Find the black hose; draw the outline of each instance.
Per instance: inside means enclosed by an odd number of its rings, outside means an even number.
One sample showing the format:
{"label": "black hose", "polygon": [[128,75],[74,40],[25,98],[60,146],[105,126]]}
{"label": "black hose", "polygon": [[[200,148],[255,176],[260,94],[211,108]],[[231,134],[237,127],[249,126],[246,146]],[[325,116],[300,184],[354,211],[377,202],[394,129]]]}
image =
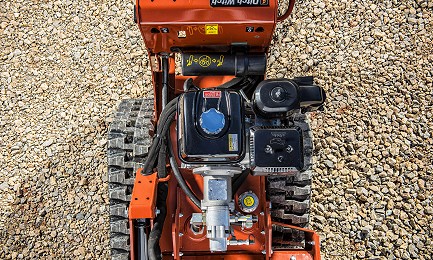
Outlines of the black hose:
{"label": "black hose", "polygon": [[159,210],[159,214],[155,218],[153,227],[149,234],[148,247],[149,260],[161,260],[162,258],[161,251],[159,243],[161,235],[162,235],[163,227],[167,213],[166,205],[166,201],[168,193],[168,183],[164,182],[164,183],[158,183],[157,198],[156,206]]}
{"label": "black hose", "polygon": [[169,154],[170,154],[169,158],[171,167],[173,171],[173,173],[177,180],[179,185],[186,195],[200,210],[201,208],[201,203],[200,201],[191,190],[183,178],[178,167],[175,157],[172,144],[171,145],[171,140],[168,141]]}
{"label": "black hose", "polygon": [[152,173],[151,170],[152,169],[154,164],[155,164],[156,158],[157,153],[158,155],[159,146],[158,148],[159,144],[160,137],[155,137],[153,140],[153,142],[149,150],[147,158],[145,162],[142,170],[142,174],[147,175]]}
{"label": "black hose", "polygon": [[158,123],[157,134],[154,138],[151,146],[150,146],[148,155],[143,167],[142,174],[148,174],[152,173],[152,169],[155,165],[156,160],[158,154],[161,147],[161,137],[166,136],[168,130],[173,119],[175,115],[172,115],[176,112],[178,99],[177,97],[169,102],[165,108],[160,115],[160,119]]}
{"label": "black hose", "polygon": [[161,57],[162,69],[162,91],[161,95],[162,107],[164,109],[167,103],[168,97],[168,91],[169,71],[169,59],[168,55],[164,55]]}
{"label": "black hose", "polygon": [[167,155],[167,142],[166,137],[163,137],[161,140],[161,147],[159,151],[158,158],[158,163],[157,168],[158,178],[165,178],[167,175],[166,163]]}
{"label": "black hose", "polygon": [[167,119],[171,114],[177,110],[177,103],[179,99],[178,98],[174,98],[176,99],[171,100],[167,105],[160,115],[160,117],[158,123],[158,129],[157,133],[160,133],[161,131],[161,126],[166,124]]}
{"label": "black hose", "polygon": [[[146,174],[150,169],[149,168],[154,166],[157,159],[157,169],[159,178],[163,178],[167,176],[166,166],[167,152],[167,137],[169,140],[169,128],[175,117],[177,98],[167,105],[166,109],[161,114],[160,119],[158,124],[157,135],[154,139],[154,142],[148,156],[144,169]],[[168,183],[161,183],[158,184],[157,191],[157,196],[156,207],[159,211],[159,213],[155,218],[153,227],[149,234],[148,245],[148,254],[149,260],[161,260],[162,256],[159,243],[162,233],[165,220],[167,213],[167,209],[166,202],[168,194]]]}

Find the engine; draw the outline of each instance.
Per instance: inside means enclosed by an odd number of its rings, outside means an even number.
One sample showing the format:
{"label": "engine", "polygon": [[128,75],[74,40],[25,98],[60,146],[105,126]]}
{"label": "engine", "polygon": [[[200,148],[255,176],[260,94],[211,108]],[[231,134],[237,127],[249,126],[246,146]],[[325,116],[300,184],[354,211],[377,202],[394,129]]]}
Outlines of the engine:
{"label": "engine", "polygon": [[210,251],[215,252],[227,251],[227,245],[247,245],[254,242],[249,240],[229,240],[232,225],[252,226],[257,217],[246,213],[254,211],[259,200],[256,194],[247,192],[239,196],[238,200],[243,213],[235,211],[232,186],[233,178],[247,171],[254,175],[283,175],[301,171],[304,167],[304,155],[302,130],[291,123],[291,118],[302,112],[318,109],[323,105],[325,98],[324,92],[320,87],[313,85],[312,78],[306,77],[292,80],[282,79],[263,80],[259,82],[233,79],[236,83],[210,89],[202,89],[192,86],[186,87],[186,92],[179,98],[177,127],[178,135],[178,155],[184,168],[193,168],[193,173],[202,175],[204,183],[203,198],[201,205],[202,213],[194,213],[191,219],[191,226],[206,226],[206,236],[209,240]]}

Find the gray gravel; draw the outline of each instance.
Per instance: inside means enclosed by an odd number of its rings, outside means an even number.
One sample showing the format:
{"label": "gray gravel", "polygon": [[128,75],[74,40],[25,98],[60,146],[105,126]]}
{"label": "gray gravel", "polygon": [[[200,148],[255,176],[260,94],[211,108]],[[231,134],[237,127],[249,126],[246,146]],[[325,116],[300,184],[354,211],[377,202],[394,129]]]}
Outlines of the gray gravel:
{"label": "gray gravel", "polygon": [[[269,77],[288,77],[311,74],[328,91],[327,111],[311,115],[315,138],[317,158],[312,209],[312,227],[321,234],[323,259],[408,259],[412,258],[431,259],[433,230],[432,184],[433,160],[433,97],[433,1],[423,0],[395,1],[303,0],[298,2],[293,16],[278,29],[270,55]],[[0,1],[0,259],[31,258],[107,258],[109,254],[105,147],[108,116],[122,99],[146,95],[150,88],[147,57],[140,35],[132,20],[132,3],[128,1],[18,1]]]}

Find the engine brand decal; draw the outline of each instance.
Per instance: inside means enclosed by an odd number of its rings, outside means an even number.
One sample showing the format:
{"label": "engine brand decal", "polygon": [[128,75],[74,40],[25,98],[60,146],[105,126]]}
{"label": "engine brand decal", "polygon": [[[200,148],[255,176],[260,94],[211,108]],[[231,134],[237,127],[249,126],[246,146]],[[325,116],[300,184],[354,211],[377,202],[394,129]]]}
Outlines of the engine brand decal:
{"label": "engine brand decal", "polygon": [[220,98],[221,96],[221,91],[203,91],[203,97],[206,98]]}
{"label": "engine brand decal", "polygon": [[218,24],[206,24],[205,27],[205,34],[208,35],[218,35]]}
{"label": "engine brand decal", "polygon": [[213,7],[231,7],[236,6],[249,7],[268,6],[269,6],[269,0],[210,0],[210,6]]}
{"label": "engine brand decal", "polygon": [[207,55],[202,55],[198,57],[199,56],[190,55],[190,56],[186,61],[186,66],[188,67],[192,65],[195,63],[199,64],[200,66],[204,68],[208,67],[212,64],[214,64],[218,67],[223,65],[224,61],[224,55],[220,55],[219,59],[213,58]]}
{"label": "engine brand decal", "polygon": [[238,134],[230,134],[228,135],[229,145],[229,150],[230,152],[234,151],[238,151]]}

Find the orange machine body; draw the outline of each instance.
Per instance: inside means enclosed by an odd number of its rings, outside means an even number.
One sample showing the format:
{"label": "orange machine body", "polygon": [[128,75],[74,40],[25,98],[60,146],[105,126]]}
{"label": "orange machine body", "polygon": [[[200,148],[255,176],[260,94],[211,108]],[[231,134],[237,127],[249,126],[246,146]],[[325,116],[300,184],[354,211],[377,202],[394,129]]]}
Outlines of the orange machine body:
{"label": "orange machine body", "polygon": [[[190,228],[190,220],[193,213],[201,212],[183,192],[178,186],[176,178],[167,178],[157,180],[157,173],[147,176],[143,176],[140,168],[136,174],[136,178],[132,194],[129,212],[130,226],[134,219],[145,218],[155,218],[155,213],[156,187],[159,182],[168,181],[169,187],[167,202],[167,215],[160,244],[164,259],[207,259],[211,260],[224,259],[267,259],[278,260],[289,259],[294,256],[298,259],[305,259],[320,260],[320,242],[319,237],[314,231],[281,223],[272,222],[270,215],[270,203],[266,200],[265,177],[249,175],[234,196],[236,210],[240,211],[237,199],[242,192],[251,191],[259,196],[259,207],[251,214],[258,215],[258,220],[251,229],[234,228],[234,234],[239,239],[251,239],[255,241],[254,245],[244,246],[229,246],[227,252],[222,254],[210,253],[205,231],[200,234],[193,233]],[[305,232],[306,249],[293,250],[272,250],[272,225],[277,225]],[[202,175],[193,174],[191,169],[181,169],[183,177],[197,197],[202,197],[203,185]],[[176,149],[176,143],[177,137],[174,124],[171,138]],[[133,247],[131,249],[131,259],[135,259]],[[135,236],[131,231],[131,241]]]}
{"label": "orange machine body", "polygon": [[250,47],[252,51],[265,52],[270,45],[277,18],[276,0],[264,0],[269,2],[269,6],[263,7],[210,7],[210,0],[199,0],[195,1],[187,0],[137,0],[136,11],[136,16],[138,24],[146,46],[150,53],[159,53],[163,52],[168,53],[176,51],[180,49],[191,51],[215,50],[219,51],[228,50],[233,43],[247,43]]}
{"label": "orange machine body", "polygon": [[[248,176],[234,197],[236,198],[245,191],[252,191],[259,195],[260,205],[252,214],[258,215],[258,220],[251,229],[234,228],[235,236],[239,239],[251,239],[255,241],[254,245],[244,246],[229,246],[227,252],[223,254],[210,254],[209,249],[209,244],[204,231],[200,234],[194,234],[189,226],[192,213],[201,212],[185,195],[181,189],[177,187],[177,182],[175,178],[168,178],[169,190],[167,208],[167,215],[160,243],[164,259],[207,259],[211,260],[218,259],[269,259],[278,260],[289,259],[294,256],[298,259],[307,259],[320,260],[320,242],[319,237],[314,231],[280,223],[272,222],[270,216],[270,203],[266,201],[265,190],[265,176]],[[137,178],[135,182],[129,212],[130,224],[134,219],[143,218],[151,218],[155,216],[154,198],[148,196],[155,196],[152,191],[158,182],[156,178],[156,173],[144,177],[137,171]],[[305,238],[308,245],[307,249],[287,250],[272,250],[271,246],[272,240],[272,225],[277,225],[305,232]],[[183,176],[196,195],[200,196],[203,189],[203,181],[201,176],[193,174],[190,170],[182,170]],[[134,259],[133,248],[131,248],[131,258]],[[236,209],[239,210],[236,199],[235,201]],[[135,234],[131,233],[131,241]]]}
{"label": "orange machine body", "polygon": [[[201,76],[187,77],[175,74],[175,52],[229,52],[232,46],[238,44],[248,45],[248,52],[264,53],[268,51],[277,21],[286,18],[293,7],[294,0],[290,0],[289,11],[279,18],[277,11],[277,0],[259,0],[268,1],[268,5],[264,7],[210,7],[210,0],[136,0],[135,12],[136,20],[144,40],[150,59],[154,92],[154,125],[157,121],[162,110],[161,100],[163,73],[159,58],[163,55],[168,56],[169,63],[168,78],[169,91],[168,96],[169,100],[182,93],[184,81],[188,78],[193,78],[194,84],[203,88],[215,87],[233,78],[235,76]],[[155,216],[156,189],[158,182],[168,181],[167,214],[160,243],[163,259],[267,259],[284,260],[294,256],[298,259],[320,259],[319,236],[313,231],[271,221],[270,212],[270,203],[266,200],[265,177],[249,175],[233,197],[237,198],[239,194],[250,190],[259,196],[259,207],[252,213],[258,216],[258,220],[251,229],[233,228],[237,239],[254,239],[254,244],[246,246],[228,246],[228,251],[224,253],[210,253],[208,241],[205,234],[196,234],[190,231],[189,223],[192,213],[201,212],[189,199],[178,186],[176,178],[158,179],[156,173],[148,176],[141,175],[141,168],[137,172],[129,209],[129,222],[131,228],[135,219],[147,218],[152,220]],[[278,225],[305,232],[305,248],[293,250],[272,250],[272,225]],[[200,175],[193,174],[191,169],[181,169],[183,177],[195,194],[200,198],[203,191],[203,181]],[[131,259],[135,259],[134,252],[134,229],[130,228]],[[175,147],[177,142],[176,130],[173,124],[171,135]],[[239,209],[235,200],[236,209]]]}

